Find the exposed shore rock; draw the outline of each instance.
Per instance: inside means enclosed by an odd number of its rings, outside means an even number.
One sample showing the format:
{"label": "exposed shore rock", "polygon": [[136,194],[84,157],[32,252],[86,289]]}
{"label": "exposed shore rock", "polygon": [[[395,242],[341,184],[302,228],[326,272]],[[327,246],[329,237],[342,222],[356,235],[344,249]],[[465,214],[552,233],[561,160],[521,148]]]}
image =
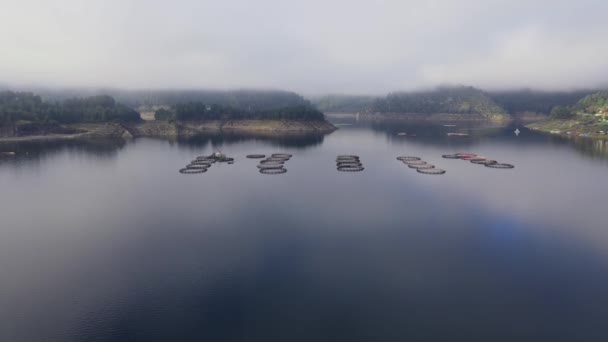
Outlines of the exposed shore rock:
{"label": "exposed shore rock", "polygon": [[272,135],[277,134],[281,135],[302,134],[325,134],[333,131],[337,128],[327,121],[302,121],[280,120],[234,120],[218,121],[178,122],[156,121],[146,121],[138,123],[90,123],[66,125],[50,125],[27,129],[17,130],[13,127],[5,127],[0,130],[0,141],[13,141],[86,138],[119,138],[152,137],[173,137],[192,136],[211,132],[216,133],[226,132],[237,133],[248,133]]}
{"label": "exposed shore rock", "polygon": [[476,114],[465,114],[443,113],[430,114],[412,113],[362,113],[358,115],[359,119],[370,120],[402,121],[476,121],[497,122],[499,123],[508,122],[512,120],[511,116],[504,114],[494,114],[496,115],[488,114],[484,115]]}

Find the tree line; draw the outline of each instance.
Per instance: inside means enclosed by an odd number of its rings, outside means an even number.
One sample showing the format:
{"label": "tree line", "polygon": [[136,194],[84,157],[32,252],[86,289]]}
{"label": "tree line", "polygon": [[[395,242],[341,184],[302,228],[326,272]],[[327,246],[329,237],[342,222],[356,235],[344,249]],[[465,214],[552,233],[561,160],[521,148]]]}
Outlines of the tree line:
{"label": "tree line", "polygon": [[601,91],[586,96],[579,100],[576,104],[569,106],[555,106],[551,112],[551,116],[556,119],[566,119],[571,118],[579,114],[608,114],[608,91]]}
{"label": "tree line", "polygon": [[155,120],[162,120],[190,121],[197,120],[233,120],[246,119],[269,120],[288,120],[315,121],[324,120],[324,114],[310,105],[295,105],[278,108],[266,109],[249,110],[215,104],[207,105],[201,102],[189,102],[191,103],[177,104],[172,106],[168,109],[162,108],[155,112]]}
{"label": "tree line", "polygon": [[29,92],[20,92],[4,91],[0,93],[0,124],[10,124],[20,120],[47,123],[51,122],[60,123],[103,122],[114,121],[133,122],[141,120],[140,116],[138,112],[124,105],[117,103],[112,97],[105,95],[68,99],[62,101],[52,102],[48,102],[42,101],[41,97]]}
{"label": "tree line", "polygon": [[480,90],[472,87],[442,87],[428,91],[404,92],[390,93],[386,97],[377,99],[373,105],[372,110],[376,112],[387,113],[407,113],[430,114],[442,113],[461,114],[505,114],[504,109],[496,104],[489,96]]}

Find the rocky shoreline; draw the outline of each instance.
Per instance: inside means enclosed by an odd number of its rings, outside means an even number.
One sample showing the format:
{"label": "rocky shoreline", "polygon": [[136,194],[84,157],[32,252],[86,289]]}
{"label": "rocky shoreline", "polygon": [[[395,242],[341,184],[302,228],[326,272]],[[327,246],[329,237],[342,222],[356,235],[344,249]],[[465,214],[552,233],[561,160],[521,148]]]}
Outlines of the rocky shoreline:
{"label": "rocky shoreline", "polygon": [[589,118],[577,118],[575,119],[563,120],[549,119],[533,123],[526,126],[527,128],[548,133],[569,137],[578,137],[608,140],[608,125],[604,124],[605,125],[599,124],[596,120]]}
{"label": "rocky shoreline", "polygon": [[477,114],[464,114],[442,113],[431,114],[409,113],[362,113],[356,114],[334,113],[328,113],[325,115],[338,117],[355,116],[362,120],[379,121],[434,121],[438,122],[443,121],[465,121],[508,122],[514,119],[506,115],[485,116]]}
{"label": "rocky shoreline", "polygon": [[140,137],[186,137],[209,133],[219,133],[223,132],[259,134],[271,136],[276,135],[323,134],[333,132],[337,128],[327,121],[266,120],[229,120],[223,121],[215,120],[213,121],[179,122],[155,121],[147,121],[136,123],[89,123],[65,125],[54,125],[50,127],[39,127],[35,130],[6,129],[0,132],[0,141],[23,141],[98,138],[122,138],[126,139]]}

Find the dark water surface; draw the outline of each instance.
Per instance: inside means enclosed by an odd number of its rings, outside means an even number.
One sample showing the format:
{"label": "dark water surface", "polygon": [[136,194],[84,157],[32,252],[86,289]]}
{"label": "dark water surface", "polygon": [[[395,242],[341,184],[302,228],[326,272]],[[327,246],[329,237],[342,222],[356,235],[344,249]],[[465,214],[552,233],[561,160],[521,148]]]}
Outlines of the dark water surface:
{"label": "dark water surface", "polygon": [[[59,341],[608,341],[608,144],[589,140],[569,141],[525,130],[517,138],[510,128],[454,127],[410,125],[354,124],[324,137],[285,139],[247,139],[236,136],[201,138],[180,142],[153,140],[2,144],[1,149],[19,152],[17,159],[0,161],[0,341],[20,342]],[[182,175],[176,171],[198,155],[210,154],[216,147],[237,159],[234,165],[215,165],[204,175]],[[257,172],[256,160],[244,159],[246,153],[293,153],[285,175],[263,175]],[[460,160],[441,159],[442,153],[472,152],[516,165],[512,170],[491,169]],[[448,171],[442,176],[421,175],[394,159],[400,155],[416,155]],[[337,173],[334,160],[337,154],[359,154],[366,170],[359,173]],[[446,131],[471,131],[471,138],[447,138]],[[397,137],[398,132],[417,133],[417,138]]]}

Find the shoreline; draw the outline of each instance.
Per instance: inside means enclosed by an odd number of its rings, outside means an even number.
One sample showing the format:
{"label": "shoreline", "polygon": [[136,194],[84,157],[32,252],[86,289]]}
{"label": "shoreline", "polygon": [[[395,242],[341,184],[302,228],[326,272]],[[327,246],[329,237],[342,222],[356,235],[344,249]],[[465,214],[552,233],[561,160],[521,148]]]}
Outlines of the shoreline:
{"label": "shoreline", "polygon": [[82,133],[11,136],[0,137],[0,142],[52,141],[97,138],[120,138],[127,139],[141,137],[189,137],[209,133],[238,133],[271,136],[293,136],[331,133],[337,129],[334,125],[327,121],[268,120],[216,120],[212,121],[182,122],[152,121],[145,121],[137,123],[87,123],[64,125],[65,127],[78,130]]}
{"label": "shoreline", "polygon": [[564,137],[577,137],[594,139],[599,140],[608,140],[608,134],[596,133],[600,131],[608,132],[608,125],[602,125],[590,120],[587,118],[576,118],[574,119],[561,120],[553,119],[549,119],[533,123],[525,126],[527,128],[533,130]]}
{"label": "shoreline", "polygon": [[355,117],[360,120],[375,121],[426,121],[435,122],[448,121],[461,122],[465,121],[476,122],[483,122],[506,123],[514,120],[512,116],[501,115],[497,117],[486,117],[479,114],[461,114],[439,113],[432,114],[410,113],[326,113],[326,117],[341,118],[346,118]]}

